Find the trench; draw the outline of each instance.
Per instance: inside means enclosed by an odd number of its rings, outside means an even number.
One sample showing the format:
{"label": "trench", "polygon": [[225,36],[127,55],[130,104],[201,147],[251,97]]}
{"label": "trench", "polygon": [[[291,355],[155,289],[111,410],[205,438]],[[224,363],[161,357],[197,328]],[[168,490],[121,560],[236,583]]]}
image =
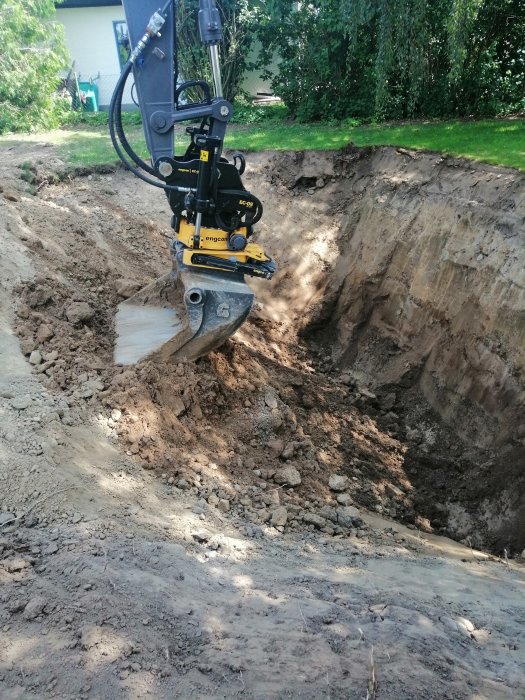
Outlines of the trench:
{"label": "trench", "polygon": [[[286,504],[296,516],[286,527],[300,530],[302,513],[337,505],[327,482],[331,474],[346,476],[349,502],[404,522],[417,529],[442,534],[511,556],[525,548],[525,421],[523,417],[525,346],[525,178],[514,171],[392,148],[364,149],[349,147],[341,152],[254,154],[244,183],[263,200],[265,211],[257,239],[279,262],[279,271],[272,282],[254,281],[258,301],[246,325],[219,350],[194,363],[164,364],[143,363],[130,369],[111,366],[114,306],[167,269],[168,205],[123,172],[96,173],[62,182],[52,180],[12,216],[11,226],[18,227],[40,274],[19,286],[17,331],[24,354],[39,350],[43,361],[35,367],[51,390],[61,392],[82,417],[108,411],[117,416],[110,426],[123,449],[166,478],[185,482],[198,491],[202,470],[219,475],[235,517],[256,523],[269,503],[237,503],[235,486],[268,479],[283,465],[294,466],[302,476],[301,486],[287,491]],[[67,312],[72,302],[87,303],[94,314],[82,321],[72,321]],[[326,534],[341,534],[326,520]]]}

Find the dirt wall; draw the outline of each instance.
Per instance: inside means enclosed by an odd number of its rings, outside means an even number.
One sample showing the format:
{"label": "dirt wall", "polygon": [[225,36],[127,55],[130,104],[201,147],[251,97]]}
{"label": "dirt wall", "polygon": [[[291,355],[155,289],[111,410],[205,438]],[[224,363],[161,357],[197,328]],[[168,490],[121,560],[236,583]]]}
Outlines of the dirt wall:
{"label": "dirt wall", "polygon": [[[482,447],[501,445],[525,436],[523,409],[525,398],[525,177],[513,171],[465,163],[429,154],[415,154],[393,149],[371,151],[349,149],[345,154],[293,154],[276,159],[276,177],[294,189],[306,189],[312,199],[321,197],[339,219],[339,231],[335,239],[340,253],[329,276],[318,269],[319,294],[317,311],[305,327],[331,334],[333,358],[339,366],[363,372],[376,386],[402,383],[407,387],[416,383],[430,403],[463,439]],[[314,171],[323,184],[322,190],[311,180]]]}

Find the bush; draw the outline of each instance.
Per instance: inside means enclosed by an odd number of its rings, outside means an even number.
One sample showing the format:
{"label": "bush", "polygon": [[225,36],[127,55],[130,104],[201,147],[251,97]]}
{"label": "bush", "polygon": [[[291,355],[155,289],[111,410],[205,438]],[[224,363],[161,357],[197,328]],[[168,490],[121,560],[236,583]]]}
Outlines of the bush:
{"label": "bush", "polygon": [[[521,0],[391,0],[312,0],[307,3],[293,3],[288,0],[268,0],[258,23],[258,33],[262,46],[258,67],[264,68],[275,92],[285,101],[293,115],[302,120],[339,120],[349,116],[365,120],[371,117],[380,120],[419,117],[472,116],[492,116],[523,110],[525,97],[525,3]],[[277,71],[271,68],[275,55],[279,56]]]}
{"label": "bush", "polygon": [[52,20],[55,10],[53,0],[4,0],[0,13],[0,36],[2,40],[2,48],[0,54],[0,133],[11,131],[29,131],[56,126],[61,107],[57,102],[56,90],[58,85],[60,71],[67,65],[67,59],[62,26]]}
{"label": "bush", "polygon": [[282,103],[262,105],[252,105],[251,100],[243,99],[234,101],[234,113],[230,123],[237,124],[243,124],[247,125],[254,124],[259,124],[267,122],[273,122],[283,120],[288,114],[288,108]]}

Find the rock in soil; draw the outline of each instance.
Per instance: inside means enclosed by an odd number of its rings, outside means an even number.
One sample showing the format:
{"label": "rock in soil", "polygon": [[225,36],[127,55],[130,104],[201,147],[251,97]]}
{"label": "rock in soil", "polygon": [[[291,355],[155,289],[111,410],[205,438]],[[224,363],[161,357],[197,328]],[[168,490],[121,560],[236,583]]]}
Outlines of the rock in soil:
{"label": "rock in soil", "polygon": [[293,487],[300,485],[302,480],[299,471],[293,466],[289,465],[279,469],[275,472],[274,481],[278,484]]}
{"label": "rock in soil", "polygon": [[275,527],[280,526],[285,526],[287,522],[288,516],[287,510],[285,506],[280,506],[273,511],[271,515],[270,524]]}
{"label": "rock in soil", "polygon": [[360,521],[361,521],[360,514],[358,509],[352,506],[348,506],[337,509],[337,517],[338,523],[344,527],[352,527]]}
{"label": "rock in soil", "polygon": [[89,321],[94,317],[95,313],[94,309],[90,305],[85,302],[75,302],[66,307],[66,316],[69,321],[74,324],[77,324]]}
{"label": "rock in soil", "polygon": [[316,528],[321,529],[326,527],[327,523],[326,519],[320,516],[313,513],[305,513],[303,516],[303,521],[308,524],[313,524]]}
{"label": "rock in soil", "polygon": [[347,487],[349,482],[348,477],[341,475],[332,474],[329,478],[329,488],[336,492],[340,492],[344,491]]}
{"label": "rock in soil", "polygon": [[27,603],[22,614],[23,619],[27,621],[31,621],[35,619],[42,614],[45,608],[48,604],[48,600],[42,596],[35,596]]}

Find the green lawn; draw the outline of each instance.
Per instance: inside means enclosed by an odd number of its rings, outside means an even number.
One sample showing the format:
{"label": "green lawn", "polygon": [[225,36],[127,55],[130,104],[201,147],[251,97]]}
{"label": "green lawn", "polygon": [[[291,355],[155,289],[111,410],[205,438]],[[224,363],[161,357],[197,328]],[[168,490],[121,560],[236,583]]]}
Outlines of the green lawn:
{"label": "green lawn", "polygon": [[455,121],[436,123],[417,123],[397,125],[367,126],[348,128],[336,126],[291,124],[273,125],[254,127],[241,127],[229,135],[228,146],[246,150],[290,149],[294,150],[313,149],[337,149],[351,142],[359,146],[378,145],[391,145],[440,152],[454,156],[484,161],[492,164],[517,168],[525,171],[525,119],[509,120],[488,120],[467,122]]}
{"label": "green lawn", "polygon": [[[420,123],[378,126],[348,127],[270,121],[248,126],[231,125],[226,140],[226,147],[247,151],[284,150],[337,149],[351,142],[359,146],[376,145],[392,145],[440,152],[455,156],[478,160],[497,165],[513,167],[525,171],[525,119],[510,120],[454,121],[435,123]],[[87,165],[112,163],[116,160],[106,127],[79,126],[67,128],[43,135],[9,136],[0,138],[0,144],[20,140],[47,141],[56,145],[61,156],[71,165]],[[142,156],[146,156],[145,142],[140,127],[134,125],[127,128],[130,141]],[[182,153],[188,140],[182,128],[176,135],[176,152]]]}

